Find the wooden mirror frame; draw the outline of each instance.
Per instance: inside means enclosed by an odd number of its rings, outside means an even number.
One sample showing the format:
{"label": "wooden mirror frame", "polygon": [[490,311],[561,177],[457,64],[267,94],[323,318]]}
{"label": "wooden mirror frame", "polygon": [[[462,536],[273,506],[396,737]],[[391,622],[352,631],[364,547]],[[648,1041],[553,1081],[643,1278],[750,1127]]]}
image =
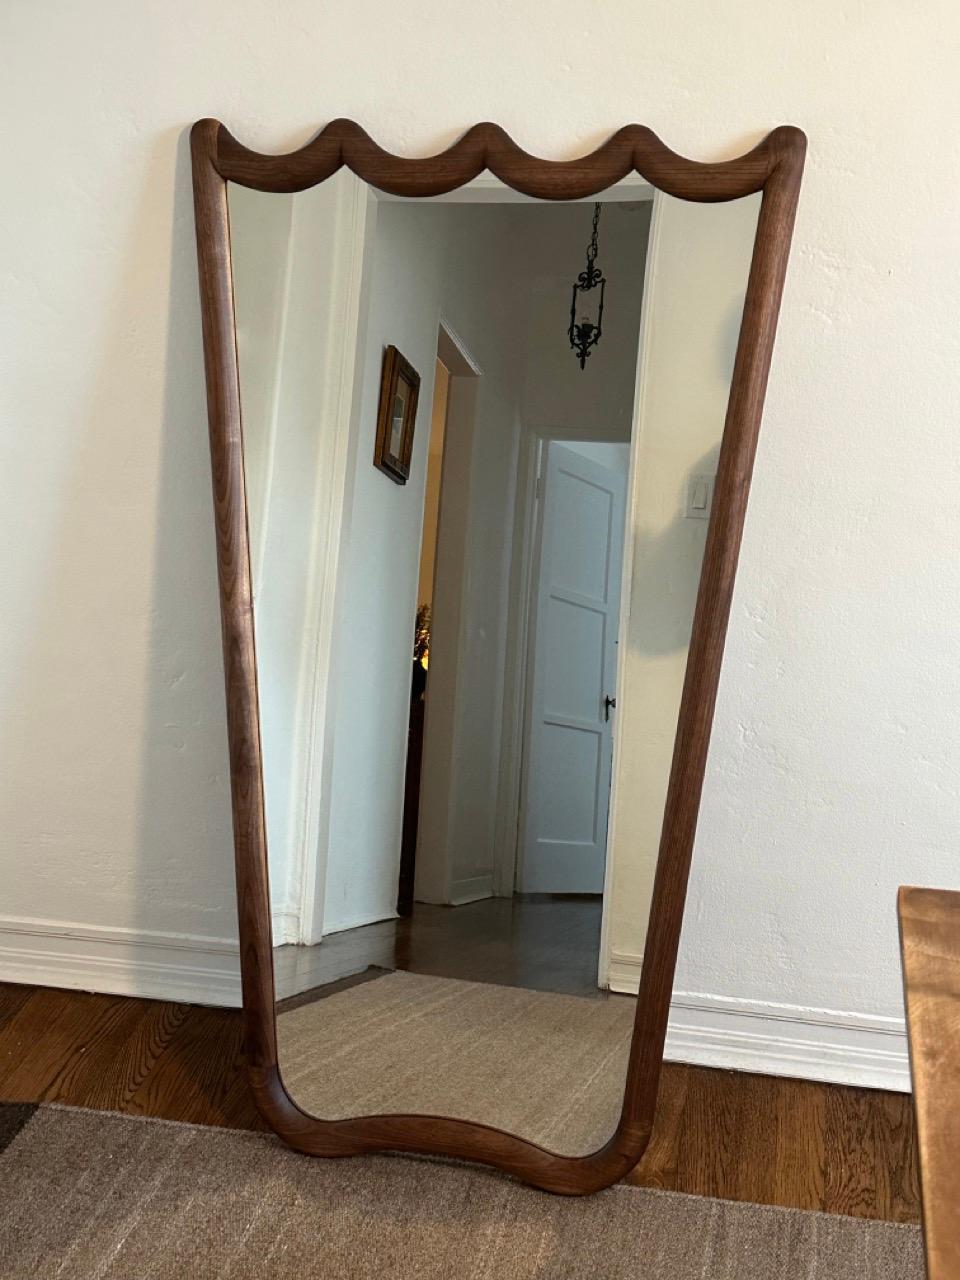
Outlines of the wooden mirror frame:
{"label": "wooden mirror frame", "polygon": [[[250,1084],[260,1113],[281,1138],[301,1152],[319,1156],[342,1156],[388,1150],[485,1161],[552,1193],[585,1194],[607,1187],[628,1173],[642,1157],[652,1132],[691,857],[736,568],[806,149],[805,135],[795,127],[778,127],[750,152],[723,163],[697,163],[671,152],[648,127],[626,125],[590,155],[560,163],[530,156],[493,123],[477,124],[445,152],[423,159],[400,158],[381,149],[355,122],[336,120],[298,151],[283,155],[260,154],[244,147],[215,119],[196,123],[191,136],[201,307],[214,498],[230,758],[246,1054]],[[327,179],[345,165],[363,181],[392,196],[427,197],[450,192],[487,170],[518,192],[541,199],[566,200],[595,196],[634,171],[668,195],[695,202],[727,201],[763,192],[732,379],[673,752],[621,1117],[613,1137],[591,1156],[562,1156],[505,1131],[467,1120],[411,1114],[373,1115],[326,1121],[302,1112],[285,1090],[278,1063],[272,943],[253,611],[227,190],[228,181],[265,192],[297,193]]]}

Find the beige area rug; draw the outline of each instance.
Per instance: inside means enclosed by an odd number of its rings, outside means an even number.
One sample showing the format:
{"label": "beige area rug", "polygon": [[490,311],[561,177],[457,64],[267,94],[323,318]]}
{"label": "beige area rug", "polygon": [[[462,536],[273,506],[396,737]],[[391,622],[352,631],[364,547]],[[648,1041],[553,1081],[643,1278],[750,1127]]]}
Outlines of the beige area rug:
{"label": "beige area rug", "polygon": [[613,1135],[620,1113],[635,1006],[633,997],[618,996],[586,998],[395,971],[281,1013],[278,1018],[279,1060],[288,1091],[301,1108],[323,1118],[402,1112],[443,1115],[483,1122],[509,1131],[563,1154],[587,1154],[599,1148]]}
{"label": "beige area rug", "polygon": [[560,1280],[567,1277],[618,1280],[923,1280],[918,1228],[812,1213],[761,1207],[620,1186],[584,1199],[557,1198],[520,1185],[496,1173],[459,1164],[397,1157],[313,1160],[290,1151],[272,1136],[45,1106],[0,1108],[0,1137],[9,1141],[0,1158],[0,1277],[4,1280],[403,1280]]}

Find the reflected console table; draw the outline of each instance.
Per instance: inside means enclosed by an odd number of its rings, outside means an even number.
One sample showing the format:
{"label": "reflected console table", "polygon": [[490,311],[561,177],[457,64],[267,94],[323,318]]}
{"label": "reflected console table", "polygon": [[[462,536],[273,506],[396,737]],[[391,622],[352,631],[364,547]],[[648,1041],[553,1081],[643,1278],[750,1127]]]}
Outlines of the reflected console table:
{"label": "reflected console table", "polygon": [[924,1240],[929,1280],[960,1280],[960,892],[906,886],[900,890],[898,904],[911,1064],[920,1156]]}

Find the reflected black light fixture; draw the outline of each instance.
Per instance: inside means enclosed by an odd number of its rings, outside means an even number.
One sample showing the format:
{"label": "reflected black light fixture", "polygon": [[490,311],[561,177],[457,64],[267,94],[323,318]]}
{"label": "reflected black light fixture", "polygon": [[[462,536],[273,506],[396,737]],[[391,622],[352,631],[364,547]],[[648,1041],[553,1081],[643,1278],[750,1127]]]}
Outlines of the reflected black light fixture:
{"label": "reflected black light fixture", "polygon": [[[605,283],[605,278],[596,264],[598,248],[598,228],[602,205],[597,201],[594,208],[591,239],[587,248],[586,269],[579,274],[573,286],[568,336],[573,350],[579,360],[581,371],[585,368],[586,360],[601,338]],[[588,294],[599,287],[598,302],[595,322],[590,319],[585,311],[582,295]],[[582,309],[579,322],[577,318],[578,301]]]}

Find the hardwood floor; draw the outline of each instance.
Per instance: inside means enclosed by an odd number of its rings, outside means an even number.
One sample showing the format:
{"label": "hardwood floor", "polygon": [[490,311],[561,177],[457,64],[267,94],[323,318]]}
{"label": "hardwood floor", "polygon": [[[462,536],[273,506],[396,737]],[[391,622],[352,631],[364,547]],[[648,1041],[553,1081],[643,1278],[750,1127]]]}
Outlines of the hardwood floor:
{"label": "hardwood floor", "polygon": [[[629,1180],[638,1184],[712,1196],[909,1222],[918,1221],[919,1199],[911,1099],[902,1095],[669,1064],[665,1066],[658,1121],[648,1154]],[[215,1125],[262,1129],[247,1092],[241,1065],[239,1012],[120,997],[0,984],[0,1101],[53,1102]]]}
{"label": "hardwood floor", "polygon": [[0,984],[0,1102],[54,1102],[206,1124],[262,1129],[243,1078],[241,1058],[241,1024],[239,1011],[114,996]]}
{"label": "hardwood floor", "polygon": [[919,1221],[919,1184],[911,1097],[907,1095],[667,1063],[660,1099],[658,1118],[650,1148],[628,1181],[701,1195],[908,1222]]}

